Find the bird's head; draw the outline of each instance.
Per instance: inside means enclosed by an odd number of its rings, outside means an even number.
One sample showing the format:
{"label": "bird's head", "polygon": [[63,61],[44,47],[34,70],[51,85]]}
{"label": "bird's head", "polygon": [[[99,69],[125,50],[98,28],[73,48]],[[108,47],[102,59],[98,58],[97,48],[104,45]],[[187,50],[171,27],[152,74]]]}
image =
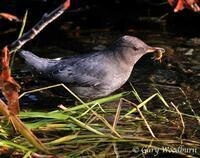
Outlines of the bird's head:
{"label": "bird's head", "polygon": [[[134,50],[134,52],[137,52],[141,54],[142,55],[149,53],[154,53],[154,59],[159,60],[162,58],[162,54],[166,51],[163,48],[159,47],[153,47],[148,45],[141,40],[136,37],[127,35],[123,36],[116,41],[115,46],[120,47],[125,47],[130,48]],[[140,51],[137,51],[138,50]]]}

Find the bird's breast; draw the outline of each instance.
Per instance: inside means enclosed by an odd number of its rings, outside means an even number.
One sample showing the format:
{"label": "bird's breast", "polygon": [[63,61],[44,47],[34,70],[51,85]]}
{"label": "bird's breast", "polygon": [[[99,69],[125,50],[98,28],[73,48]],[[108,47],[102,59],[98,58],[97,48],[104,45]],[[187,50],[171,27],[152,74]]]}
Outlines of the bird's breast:
{"label": "bird's breast", "polygon": [[133,69],[132,65],[131,67],[127,67],[125,68],[121,66],[123,65],[118,65],[116,69],[113,69],[113,71],[108,73],[107,76],[104,77],[108,79],[105,79],[106,83],[103,84],[105,84],[105,88],[110,90],[112,92],[120,88],[128,79],[132,71],[132,67]]}

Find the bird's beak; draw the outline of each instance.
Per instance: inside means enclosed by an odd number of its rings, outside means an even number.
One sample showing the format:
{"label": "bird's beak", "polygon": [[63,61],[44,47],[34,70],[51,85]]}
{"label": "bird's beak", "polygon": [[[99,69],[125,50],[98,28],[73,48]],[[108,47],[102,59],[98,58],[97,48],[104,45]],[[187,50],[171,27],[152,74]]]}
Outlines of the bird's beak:
{"label": "bird's beak", "polygon": [[160,47],[149,47],[146,52],[149,53],[156,52],[157,51],[162,53],[166,52],[164,51],[166,50]]}

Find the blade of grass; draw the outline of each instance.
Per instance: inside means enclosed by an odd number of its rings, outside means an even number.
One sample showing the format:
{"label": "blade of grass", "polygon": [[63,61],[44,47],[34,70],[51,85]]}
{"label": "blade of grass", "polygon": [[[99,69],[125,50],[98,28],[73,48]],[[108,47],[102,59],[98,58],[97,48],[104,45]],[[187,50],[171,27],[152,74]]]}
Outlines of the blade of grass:
{"label": "blade of grass", "polygon": [[106,119],[97,113],[95,112],[92,113],[98,117],[96,118],[99,118],[111,131],[111,132],[116,134],[118,136],[116,137],[122,138],[120,134],[110,125]]}
{"label": "blade of grass", "polygon": [[[26,10],[26,11],[23,18],[22,24],[19,35],[18,36],[18,40],[22,35],[23,34],[27,19],[28,14],[28,10]],[[16,51],[14,51],[13,54],[10,65],[11,70],[12,69],[15,57],[16,53]]]}
{"label": "blade of grass", "polygon": [[182,129],[183,127],[180,137],[180,138],[182,142],[182,138],[185,131],[185,125],[182,114],[181,113],[177,107],[172,103],[174,102],[171,102],[171,104],[177,112],[179,114],[182,125]]}
{"label": "blade of grass", "polygon": [[139,113],[146,125],[146,126],[148,129],[153,138],[156,138],[148,123],[146,119],[142,113],[139,107],[139,106],[132,102],[123,98],[121,98],[121,100],[126,102],[134,106]]}
{"label": "blade of grass", "polygon": [[30,149],[24,146],[18,144],[10,141],[8,140],[6,140],[0,139],[0,143],[1,141],[0,146],[8,146],[10,148],[14,148],[19,149],[23,151],[30,151],[33,149]]}
{"label": "blade of grass", "polygon": [[[169,106],[165,100],[159,92],[158,90],[158,93],[156,93],[151,96],[138,105],[138,108],[140,108],[147,104],[147,103],[155,97],[157,96],[163,103],[165,106],[169,108]],[[132,113],[134,113],[136,110],[136,108],[134,108],[126,114],[123,116],[126,117]]]}
{"label": "blade of grass", "polygon": [[42,142],[28,129],[18,117],[19,116],[14,115],[8,111],[6,104],[0,99],[0,111],[2,114],[6,114],[4,115],[7,119],[7,120],[11,121],[12,124],[17,131],[23,136],[32,144],[37,148],[46,153],[50,153],[49,152]]}
{"label": "blade of grass", "polygon": [[198,116],[192,107],[191,103],[188,98],[188,97],[182,88],[179,88],[182,93],[185,97],[186,101],[186,103],[188,103],[190,109],[193,114],[197,120],[199,125],[200,125],[200,117],[198,117]]}
{"label": "blade of grass", "polygon": [[64,142],[72,140],[76,138],[77,138],[77,134],[73,135],[70,135],[62,137],[58,139],[52,141],[46,144],[51,145],[55,145],[62,144]]}
{"label": "blade of grass", "polygon": [[[90,111],[97,105],[100,107],[102,107],[98,104],[95,104],[93,105],[87,109],[87,110],[77,117],[78,118],[80,118],[84,116]],[[103,109],[101,108],[100,108],[101,110]],[[104,109],[103,112],[105,112]]]}
{"label": "blade of grass", "polygon": [[142,101],[141,97],[139,95],[134,87],[131,82],[128,83],[132,86],[130,87],[134,90],[132,92],[138,101],[141,103]]}
{"label": "blade of grass", "polygon": [[27,122],[29,123],[24,122],[26,126],[30,129],[35,129],[48,126],[52,123],[54,123],[59,120],[55,119],[44,119],[46,118],[42,119],[40,117],[40,120],[36,120],[36,122]]}
{"label": "blade of grass", "polygon": [[4,102],[0,99],[0,113],[4,116],[5,116],[8,121],[9,119],[9,113],[10,113],[7,107]]}
{"label": "blade of grass", "polygon": [[[136,107],[140,108],[147,104],[147,102],[148,102],[154,98],[154,97],[158,95],[158,93],[154,94],[145,100]],[[137,111],[137,108],[133,108],[133,109],[128,112],[128,113],[123,116],[126,117],[131,114]]]}
{"label": "blade of grass", "polygon": [[[196,120],[200,119],[200,116],[195,116],[188,114],[184,113],[180,113],[184,116],[188,116],[187,117],[198,119]],[[177,112],[165,109],[166,112],[168,112],[177,114]]]}
{"label": "blade of grass", "polygon": [[38,92],[40,91],[49,89],[57,87],[62,87],[68,91],[70,93],[78,100],[83,104],[85,104],[83,100],[82,100],[73,92],[65,85],[63,83],[59,83],[59,84],[54,85],[40,88],[28,91],[27,91],[23,93],[19,96],[19,99],[25,95],[28,94]]}
{"label": "blade of grass", "polygon": [[40,150],[46,153],[51,153],[48,150],[40,140],[28,129],[16,115],[10,115],[10,120],[17,131],[19,131],[21,135],[25,137],[30,143],[34,145],[34,147],[35,147]]}
{"label": "blade of grass", "polygon": [[32,152],[33,151],[29,151],[22,157],[25,158],[31,158]]}
{"label": "blade of grass", "polygon": [[5,130],[3,128],[1,124],[3,121],[4,120],[0,120],[2,121],[0,124],[0,137],[3,138],[7,139],[9,135],[9,133]]}
{"label": "blade of grass", "polygon": [[145,123],[147,128],[148,128],[149,131],[153,138],[156,138],[151,128],[146,119],[139,108],[137,107],[139,106],[134,106],[138,109],[137,110]]}
{"label": "blade of grass", "polygon": [[127,96],[127,95],[131,93],[129,92],[123,92],[118,94],[117,94],[103,98],[98,99],[84,104],[78,105],[74,107],[70,108],[69,108],[65,111],[74,111],[79,110],[85,108],[86,108],[91,105],[97,104],[101,104],[113,101],[125,96]]}
{"label": "blade of grass", "polygon": [[165,106],[169,108],[169,106],[167,102],[166,102],[164,98],[161,94],[157,88],[156,90],[158,94],[159,99],[162,101]]}
{"label": "blade of grass", "polygon": [[102,136],[106,136],[106,135],[99,131],[93,128],[88,125],[86,125],[86,124],[71,116],[69,118],[78,125],[81,126],[81,127],[86,129],[92,132]]}
{"label": "blade of grass", "polygon": [[[143,102],[141,98],[138,93],[134,87],[131,82],[129,82],[133,90],[132,92],[136,98],[139,102],[140,103],[142,103]],[[148,111],[147,110],[147,109],[146,105],[143,106],[144,110]]]}
{"label": "blade of grass", "polygon": [[115,118],[113,122],[113,129],[115,130],[118,122],[119,120],[121,108],[121,105],[123,101],[121,98],[118,104],[117,110],[116,111]]}
{"label": "blade of grass", "polygon": [[20,118],[24,119],[27,118],[43,118],[54,119],[61,120],[65,120],[69,118],[69,116],[63,112],[59,111],[53,111],[51,112],[20,112]]}

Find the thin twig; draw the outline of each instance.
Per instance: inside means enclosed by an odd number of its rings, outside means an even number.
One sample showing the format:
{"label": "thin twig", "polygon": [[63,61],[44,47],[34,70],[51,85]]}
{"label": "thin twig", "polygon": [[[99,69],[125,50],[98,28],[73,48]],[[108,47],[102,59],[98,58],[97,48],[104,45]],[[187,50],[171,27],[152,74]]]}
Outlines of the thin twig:
{"label": "thin twig", "polygon": [[148,123],[144,116],[143,115],[140,109],[142,107],[138,106],[141,104],[137,105],[134,103],[130,101],[123,98],[122,99],[122,100],[128,103],[129,103],[135,107],[139,113],[146,125],[149,131],[153,138],[156,138]]}
{"label": "thin twig", "polygon": [[27,91],[23,93],[19,96],[19,99],[25,95],[28,94],[38,92],[40,91],[49,89],[57,87],[62,87],[68,91],[70,93],[78,100],[83,104],[85,104],[75,93],[70,90],[67,86],[62,83],[58,84],[56,84],[54,85],[41,88],[28,91]]}
{"label": "thin twig", "polygon": [[113,145],[113,149],[115,154],[115,157],[118,158],[120,157],[119,152],[117,146],[117,144],[115,143],[111,144]]}
{"label": "thin twig", "polygon": [[121,105],[123,101],[124,100],[120,99],[117,109],[115,116],[115,118],[113,123],[113,127],[116,131],[116,127],[119,120],[121,108]]}
{"label": "thin twig", "polygon": [[144,116],[141,111],[138,107],[139,106],[134,106],[138,109],[137,110],[144,121],[146,125],[146,126],[148,129],[153,138],[157,138],[156,137],[151,129],[151,128]]}
{"label": "thin twig", "polygon": [[52,22],[56,19],[62,14],[63,14],[65,10],[69,8],[70,4],[70,0],[66,0],[64,3],[50,13],[48,14],[44,14],[41,20],[30,30],[22,35],[22,37],[18,39],[9,45],[10,54],[19,49],[27,42],[31,40],[45,28],[48,24]]}
{"label": "thin twig", "polygon": [[94,115],[96,115],[98,119],[100,119],[108,128],[120,138],[122,138],[122,136],[109,124],[107,120],[96,112],[94,111],[92,111]]}
{"label": "thin twig", "polygon": [[200,125],[200,120],[198,116],[194,110],[193,109],[191,103],[188,98],[186,94],[182,88],[180,88],[180,89],[182,93],[185,97],[186,101],[188,104],[191,111],[197,120],[199,125]]}
{"label": "thin twig", "polygon": [[177,112],[179,115],[181,120],[182,126],[183,127],[182,132],[180,136],[181,141],[182,141],[182,137],[185,131],[185,125],[182,114],[179,110],[174,104],[172,101],[171,104]]}

